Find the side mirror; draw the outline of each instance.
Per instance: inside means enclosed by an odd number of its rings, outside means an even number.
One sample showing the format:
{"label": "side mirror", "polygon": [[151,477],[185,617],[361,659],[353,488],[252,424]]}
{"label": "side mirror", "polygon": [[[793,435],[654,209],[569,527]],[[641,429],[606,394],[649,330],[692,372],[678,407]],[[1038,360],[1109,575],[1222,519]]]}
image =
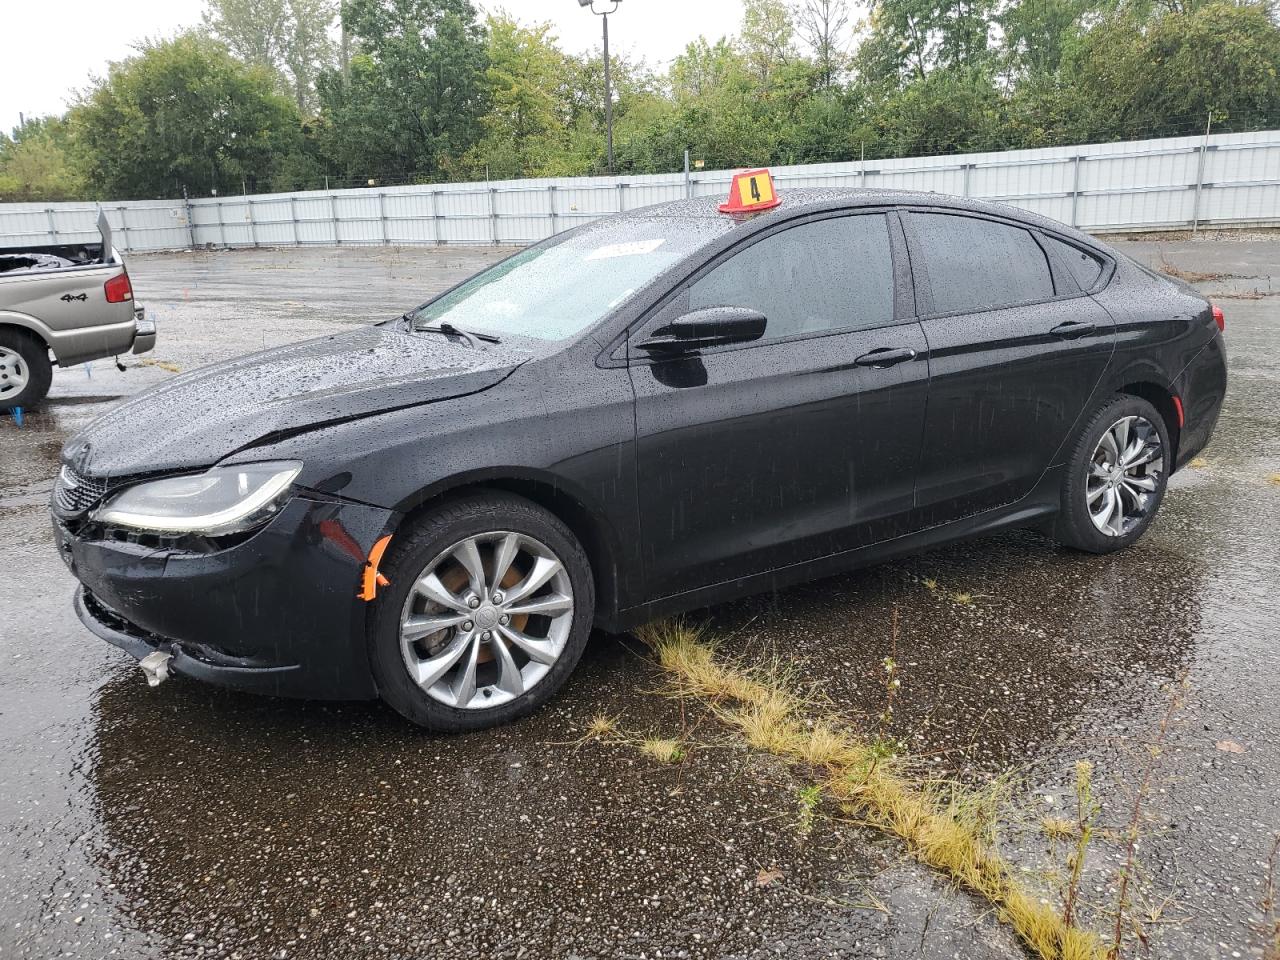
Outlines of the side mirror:
{"label": "side mirror", "polygon": [[750,308],[730,306],[719,306],[697,310],[682,316],[655,331],[651,337],[637,344],[640,349],[659,354],[676,354],[708,347],[759,340],[765,332],[767,321],[764,315]]}

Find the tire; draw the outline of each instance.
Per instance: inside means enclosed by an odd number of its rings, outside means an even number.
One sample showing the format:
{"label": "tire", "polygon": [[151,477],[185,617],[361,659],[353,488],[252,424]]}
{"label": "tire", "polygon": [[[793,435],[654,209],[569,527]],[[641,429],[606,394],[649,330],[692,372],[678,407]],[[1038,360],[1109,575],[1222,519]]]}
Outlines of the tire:
{"label": "tire", "polygon": [[22,330],[10,328],[0,328],[0,409],[36,406],[45,398],[51,385],[52,367],[47,347],[36,338]]}
{"label": "tire", "polygon": [[[1056,539],[1066,546],[1098,555],[1129,547],[1143,535],[1161,506],[1172,464],[1172,449],[1166,424],[1157,410],[1147,401],[1131,395],[1118,395],[1105,402],[1090,418],[1071,451],[1063,484],[1061,509],[1053,531]],[[1117,462],[1112,454],[1120,445],[1117,439],[1128,445]],[[1126,460],[1133,462],[1127,469],[1123,465]]]}
{"label": "tire", "polygon": [[[502,725],[533,712],[557,692],[579,661],[588,639],[594,616],[594,580],[587,556],[569,529],[557,517],[528,500],[509,494],[484,492],[447,502],[397,534],[381,570],[391,582],[379,595],[371,629],[371,661],[379,693],[390,706],[415,724],[437,731],[460,732]],[[476,573],[484,579],[484,600],[474,608],[467,601],[478,599]],[[513,558],[494,586],[494,572],[508,552]],[[544,577],[549,578],[523,596],[525,587]],[[547,612],[518,612],[535,605]]]}

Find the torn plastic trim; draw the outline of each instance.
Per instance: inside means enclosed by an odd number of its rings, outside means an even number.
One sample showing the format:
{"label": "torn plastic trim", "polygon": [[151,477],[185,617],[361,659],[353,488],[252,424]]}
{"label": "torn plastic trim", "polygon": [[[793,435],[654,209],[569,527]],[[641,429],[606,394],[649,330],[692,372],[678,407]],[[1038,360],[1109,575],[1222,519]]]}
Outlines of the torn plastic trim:
{"label": "torn plastic trim", "polygon": [[155,687],[169,679],[169,664],[173,658],[172,654],[160,649],[148,654],[139,661],[139,666],[142,670],[150,687]]}

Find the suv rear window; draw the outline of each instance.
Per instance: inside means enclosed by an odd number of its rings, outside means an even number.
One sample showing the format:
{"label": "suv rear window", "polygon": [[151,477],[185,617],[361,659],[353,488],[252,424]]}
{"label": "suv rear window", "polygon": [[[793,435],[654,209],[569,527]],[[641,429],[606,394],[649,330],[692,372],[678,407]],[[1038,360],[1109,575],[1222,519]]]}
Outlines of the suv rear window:
{"label": "suv rear window", "polygon": [[1055,294],[1050,267],[1046,255],[1029,231],[997,222],[950,214],[913,213],[912,218],[922,251],[937,313],[976,312],[1010,305],[1051,299]]}

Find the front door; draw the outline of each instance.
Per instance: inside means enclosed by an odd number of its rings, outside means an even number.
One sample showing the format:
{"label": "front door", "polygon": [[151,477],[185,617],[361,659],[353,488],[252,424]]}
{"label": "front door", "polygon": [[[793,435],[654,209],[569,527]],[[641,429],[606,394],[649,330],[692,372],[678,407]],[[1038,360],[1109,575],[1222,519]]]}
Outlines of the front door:
{"label": "front door", "polygon": [[[913,313],[898,221],[878,212],[810,219],[754,238],[702,271],[636,332],[628,351],[635,394],[640,518],[648,590],[657,599],[833,554],[903,533],[910,516],[928,389],[928,360],[925,340]],[[686,311],[721,305],[750,307],[767,316],[766,331],[761,341],[709,350],[676,359],[649,358],[635,346],[651,331]]]}

